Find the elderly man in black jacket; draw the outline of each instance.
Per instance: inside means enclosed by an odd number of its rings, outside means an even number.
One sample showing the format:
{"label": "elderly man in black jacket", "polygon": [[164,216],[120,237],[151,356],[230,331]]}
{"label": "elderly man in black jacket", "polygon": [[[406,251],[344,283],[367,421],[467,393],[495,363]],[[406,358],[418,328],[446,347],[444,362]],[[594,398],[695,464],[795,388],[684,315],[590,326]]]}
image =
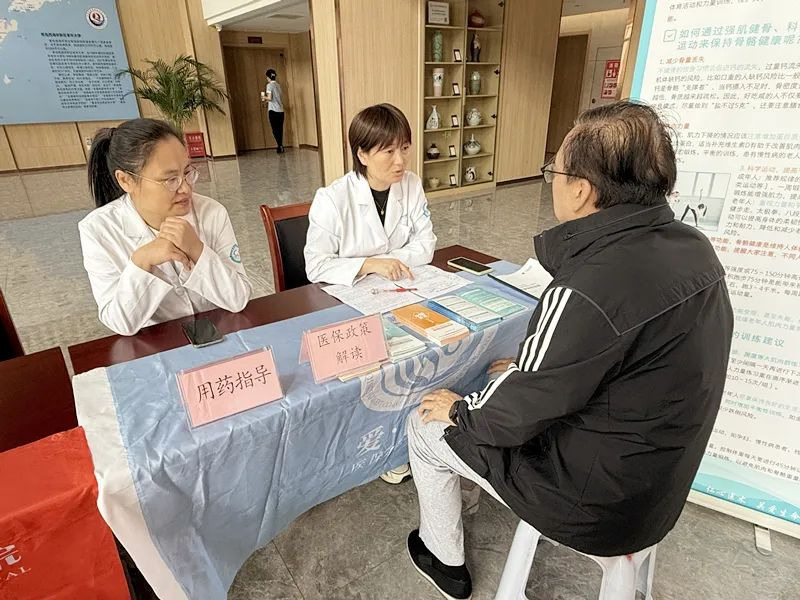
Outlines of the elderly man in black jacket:
{"label": "elderly man in black jacket", "polygon": [[624,100],[587,111],[579,117],[553,161],[542,168],[545,182],[552,183],[554,208],[560,225],[535,237],[536,256],[554,278],[533,314],[516,360],[500,361],[489,370],[496,377],[482,390],[463,397],[445,389],[427,395],[408,421],[409,456],[420,500],[420,529],[409,534],[408,549],[415,567],[448,598],[469,598],[472,584],[464,556],[459,475],[473,480],[546,536],[582,552],[605,557],[632,553],[658,543],[676,523],[705,449],[721,401],[733,327],[733,317],[722,268],[709,241],[695,229],[676,221],[666,201],[676,181],[676,162],[669,129],[648,106]]}

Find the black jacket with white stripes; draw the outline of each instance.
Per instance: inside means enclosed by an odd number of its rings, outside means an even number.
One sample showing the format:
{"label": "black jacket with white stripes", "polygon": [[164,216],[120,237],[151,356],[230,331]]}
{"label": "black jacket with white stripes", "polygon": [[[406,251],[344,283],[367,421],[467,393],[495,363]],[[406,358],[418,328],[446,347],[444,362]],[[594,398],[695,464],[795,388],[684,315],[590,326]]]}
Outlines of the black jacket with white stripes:
{"label": "black jacket with white stripes", "polygon": [[693,228],[676,221],[667,203],[649,208],[624,203],[546,231],[534,239],[537,257],[554,278],[533,314],[516,363],[484,389],[458,403],[457,426],[448,428],[444,439],[467,464],[488,481],[516,514],[552,539],[585,553],[604,556],[632,553],[661,541],[678,519],[708,441],[722,397],[734,321],[722,268],[709,241]]}

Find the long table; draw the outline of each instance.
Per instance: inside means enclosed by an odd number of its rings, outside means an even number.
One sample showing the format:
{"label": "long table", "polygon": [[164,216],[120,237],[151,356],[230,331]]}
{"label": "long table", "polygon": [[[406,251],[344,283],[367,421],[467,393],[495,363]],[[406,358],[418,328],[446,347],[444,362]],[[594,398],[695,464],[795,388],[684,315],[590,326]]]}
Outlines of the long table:
{"label": "long table", "polygon": [[[187,343],[180,325],[186,318],[154,325],[143,329],[136,336],[123,336],[115,335],[70,346],[68,349],[76,375],[100,367],[109,366],[180,347]],[[219,308],[199,315],[211,319],[222,333],[226,334],[288,319],[340,305],[340,301],[323,292],[320,285],[313,284],[258,298],[251,300],[241,313],[232,313]],[[494,262],[498,259],[456,244],[435,251],[432,264],[445,270],[455,271],[446,264],[449,259],[463,256],[482,263]]]}
{"label": "long table", "polygon": [[[73,381],[79,421],[86,431],[98,481],[100,512],[162,600],[181,600],[198,597],[222,600],[243,561],[309,508],[377,477],[380,473],[407,461],[404,420],[425,393],[446,386],[464,394],[485,383],[485,369],[491,361],[515,354],[535,302],[521,296],[513,298],[530,309],[445,348],[431,346],[421,355],[347,382],[314,383],[307,365],[297,365],[301,331],[358,315],[313,285],[251,301],[246,310],[236,316],[221,310],[206,313],[227,336],[224,342],[199,350],[187,345],[177,321],[155,325],[130,338],[115,336],[69,348],[77,374]],[[281,400],[195,429],[190,428],[174,382],[176,372],[250,350],[271,344],[286,396]],[[457,246],[438,251],[433,264],[444,268],[448,259],[461,255],[485,263],[494,263],[493,257]],[[465,276],[486,286],[503,287],[489,279]]]}

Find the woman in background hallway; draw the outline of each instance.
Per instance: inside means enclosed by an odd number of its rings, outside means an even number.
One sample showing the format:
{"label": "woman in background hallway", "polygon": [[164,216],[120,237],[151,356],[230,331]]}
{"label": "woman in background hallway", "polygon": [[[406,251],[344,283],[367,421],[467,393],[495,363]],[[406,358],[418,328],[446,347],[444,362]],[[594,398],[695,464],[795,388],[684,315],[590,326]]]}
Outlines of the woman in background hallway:
{"label": "woman in background hallway", "polygon": [[268,117],[273,135],[277,143],[277,153],[284,153],[283,140],[284,109],[281,85],[276,81],[277,73],[273,68],[266,71],[267,82],[265,94],[262,101],[268,103]]}

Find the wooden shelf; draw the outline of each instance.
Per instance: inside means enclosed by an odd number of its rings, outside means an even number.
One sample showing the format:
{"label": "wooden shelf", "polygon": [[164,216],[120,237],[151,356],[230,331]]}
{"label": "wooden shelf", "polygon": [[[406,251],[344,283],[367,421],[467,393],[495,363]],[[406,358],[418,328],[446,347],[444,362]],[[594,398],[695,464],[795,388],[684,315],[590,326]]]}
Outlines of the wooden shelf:
{"label": "wooden shelf", "polygon": [[493,178],[481,178],[472,182],[468,182],[464,181],[461,185],[462,187],[466,187],[480,184],[485,183],[490,183],[494,181]]}
{"label": "wooden shelf", "polygon": [[[440,129],[424,129],[421,147],[422,156],[417,158],[422,164],[420,171],[429,176],[439,176],[442,184],[432,189],[423,181],[424,192],[436,196],[458,195],[469,187],[469,194],[495,187],[496,179],[486,173],[496,169],[497,118],[487,116],[498,112],[499,78],[490,73],[503,67],[500,52],[503,36],[504,10],[484,1],[459,0],[451,4],[450,15],[452,25],[438,25],[425,22],[424,11],[420,16],[425,30],[418,59],[422,64],[423,128],[427,120],[432,104],[442,103],[438,109],[442,116]],[[460,86],[461,95],[428,96],[431,91],[429,75],[435,67],[444,68],[447,81],[443,94],[450,92],[451,79]],[[465,140],[464,132],[474,132],[486,149],[472,156],[465,155],[460,142]],[[432,34],[438,28],[444,35],[443,61],[439,62],[431,61]],[[493,25],[482,27],[471,27],[467,17],[471,9],[483,6],[485,18]],[[473,32],[477,33],[483,45],[482,61],[470,61],[469,44]],[[469,94],[469,74],[474,70],[479,71],[484,78],[482,91],[495,93]],[[485,115],[480,125],[468,126],[464,117],[465,111],[474,106]],[[462,165],[478,168],[479,179],[468,183],[463,179]],[[424,151],[433,142],[443,151],[437,159],[428,159]],[[450,114],[460,111],[458,127],[448,126]],[[457,183],[450,186],[449,178],[440,176],[455,170]],[[452,48],[460,49],[463,61],[452,61]],[[459,155],[453,158],[447,151],[447,144],[455,144]]]}
{"label": "wooden shelf", "polygon": [[459,185],[451,185],[448,183],[442,184],[435,188],[431,188],[429,187],[423,186],[424,191],[427,193],[458,189]]}
{"label": "wooden shelf", "polygon": [[448,156],[444,158],[432,159],[427,159],[423,161],[423,164],[429,165],[430,164],[442,163],[447,162],[458,160],[458,157],[452,157]]}

